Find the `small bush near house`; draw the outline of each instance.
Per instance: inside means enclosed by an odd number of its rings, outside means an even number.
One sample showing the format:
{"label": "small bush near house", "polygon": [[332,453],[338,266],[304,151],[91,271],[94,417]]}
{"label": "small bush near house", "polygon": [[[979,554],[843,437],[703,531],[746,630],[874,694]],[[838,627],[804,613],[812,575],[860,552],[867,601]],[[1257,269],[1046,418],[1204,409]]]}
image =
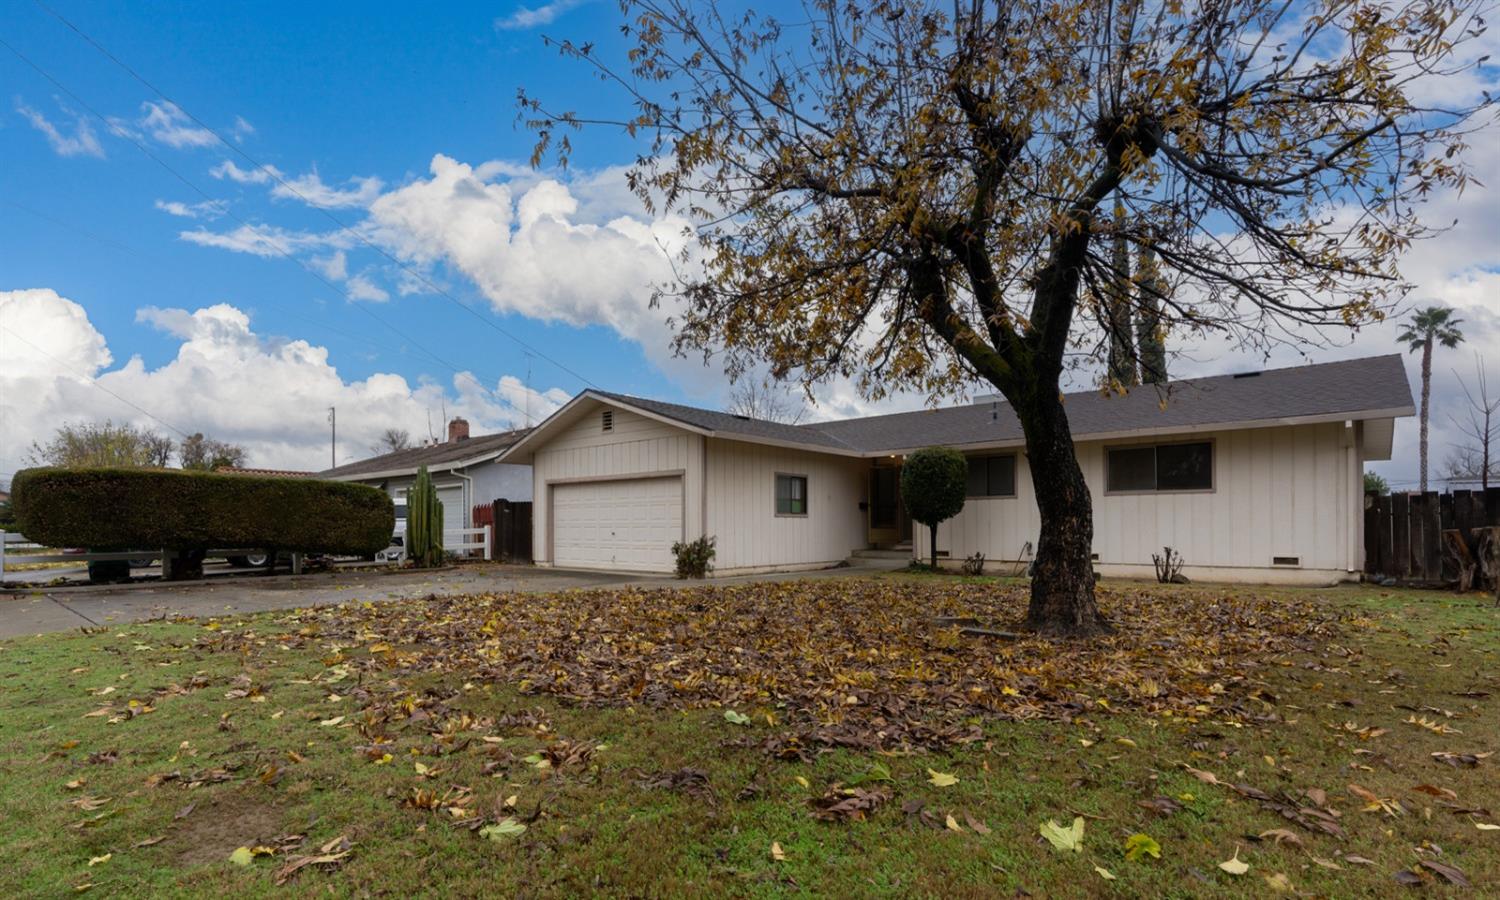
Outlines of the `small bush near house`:
{"label": "small bush near house", "polygon": [[983,576],[986,558],[982,552],[977,552],[964,560],[962,567],[962,571],[965,575],[976,576]]}
{"label": "small bush near house", "polygon": [[368,486],[308,479],[281,478],[151,469],[24,469],[14,477],[12,502],[19,530],[29,539],[52,547],[84,547],[97,550],[167,549],[191,558],[210,548],[259,548],[273,551],[368,555],[387,547],[394,528],[394,506],[382,491]]}
{"label": "small bush near house", "polygon": [[703,536],[691,542],[677,542],[673,544],[672,551],[676,560],[676,577],[683,579],[691,578],[702,579],[713,569],[712,561],[716,554],[716,538],[712,536]]}
{"label": "small bush near house", "polygon": [[900,481],[902,499],[912,519],[930,527],[931,568],[937,569],[937,536],[939,523],[957,515],[965,504],[968,470],[967,460],[959,451],[946,447],[930,447],[919,450],[908,456],[902,467]]}

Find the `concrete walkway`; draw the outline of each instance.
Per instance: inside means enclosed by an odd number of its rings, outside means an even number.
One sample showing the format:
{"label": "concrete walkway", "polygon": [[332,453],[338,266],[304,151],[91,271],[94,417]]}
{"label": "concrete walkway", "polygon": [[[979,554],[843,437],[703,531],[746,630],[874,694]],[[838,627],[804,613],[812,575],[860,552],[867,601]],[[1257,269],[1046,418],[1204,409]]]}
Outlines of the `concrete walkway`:
{"label": "concrete walkway", "polygon": [[494,564],[465,566],[428,572],[412,570],[394,572],[382,569],[325,572],[298,576],[248,576],[175,584],[151,582],[128,585],[40,588],[23,591],[0,591],[0,639],[181,616],[211,617],[359,601],[379,602],[453,594],[521,592],[552,592],[579,588],[640,587],[674,587],[868,575],[879,570],[861,567],[731,577],[700,582],[602,572],[586,572]]}

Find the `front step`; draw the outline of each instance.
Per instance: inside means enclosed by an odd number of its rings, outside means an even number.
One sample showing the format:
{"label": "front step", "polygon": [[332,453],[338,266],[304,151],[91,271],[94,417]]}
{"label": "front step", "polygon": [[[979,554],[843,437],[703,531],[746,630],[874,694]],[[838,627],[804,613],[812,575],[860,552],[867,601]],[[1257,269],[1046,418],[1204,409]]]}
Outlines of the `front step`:
{"label": "front step", "polygon": [[912,558],[910,550],[888,549],[884,550],[866,549],[852,551],[848,561],[850,566],[856,567],[892,570],[904,568],[910,563]]}

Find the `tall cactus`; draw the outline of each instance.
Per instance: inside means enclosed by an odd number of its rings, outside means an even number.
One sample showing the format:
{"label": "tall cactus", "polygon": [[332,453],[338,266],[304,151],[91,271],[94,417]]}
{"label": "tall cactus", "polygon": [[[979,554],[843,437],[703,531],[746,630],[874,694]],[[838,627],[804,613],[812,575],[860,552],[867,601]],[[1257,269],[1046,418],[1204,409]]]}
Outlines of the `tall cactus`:
{"label": "tall cactus", "polygon": [[443,529],[443,509],[427,468],[423,465],[419,470],[414,484],[408,494],[407,501],[408,510],[405,542],[408,555],[418,567],[435,567],[442,564],[444,557],[442,541]]}

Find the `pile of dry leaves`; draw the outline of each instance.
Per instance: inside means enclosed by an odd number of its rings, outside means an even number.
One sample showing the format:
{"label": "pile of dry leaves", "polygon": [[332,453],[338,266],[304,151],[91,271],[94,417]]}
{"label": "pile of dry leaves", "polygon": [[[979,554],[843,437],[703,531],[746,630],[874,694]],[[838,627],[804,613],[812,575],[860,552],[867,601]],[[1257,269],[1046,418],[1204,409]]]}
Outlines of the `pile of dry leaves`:
{"label": "pile of dry leaves", "polygon": [[1266,707],[1256,700],[1256,669],[1332,637],[1339,614],[1312,601],[1260,598],[1251,590],[1159,593],[1128,588],[1101,588],[1100,605],[1118,630],[1109,638],[1077,643],[967,636],[941,617],[969,618],[1002,628],[1024,618],[1026,589],[985,585],[838,579],[693,588],[456,596],[380,604],[356,603],[297,611],[277,618],[278,629],[211,631],[199,640],[215,650],[252,650],[263,642],[337,650],[335,661],[386,682],[393,677],[450,673],[469,681],[489,679],[582,704],[629,704],[670,708],[726,708],[780,727],[766,749],[792,757],[830,744],[868,749],[904,746],[939,747],[977,738],[981,718],[1066,720],[1122,707],[1170,716],[1235,715],[1253,719]]}

